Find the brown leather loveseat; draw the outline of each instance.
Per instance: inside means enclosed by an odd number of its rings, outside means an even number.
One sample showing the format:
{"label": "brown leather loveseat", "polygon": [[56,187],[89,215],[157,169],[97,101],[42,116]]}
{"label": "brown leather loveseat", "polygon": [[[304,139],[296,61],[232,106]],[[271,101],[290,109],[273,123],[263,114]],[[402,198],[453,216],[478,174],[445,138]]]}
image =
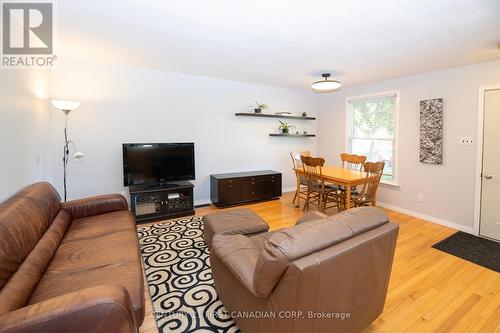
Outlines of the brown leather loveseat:
{"label": "brown leather loveseat", "polygon": [[293,227],[251,236],[218,234],[213,237],[210,259],[216,290],[222,302],[241,330],[246,333],[265,333],[360,332],[381,314],[385,301],[399,226],[390,222],[383,210],[371,207],[363,207],[348,210],[330,217],[320,214],[308,216]]}
{"label": "brown leather loveseat", "polygon": [[0,332],[137,332],[144,318],[144,289],[142,269],[134,218],[128,210],[126,200],[121,195],[107,195],[61,203],[59,195],[49,183],[41,182],[30,186],[0,205]]}

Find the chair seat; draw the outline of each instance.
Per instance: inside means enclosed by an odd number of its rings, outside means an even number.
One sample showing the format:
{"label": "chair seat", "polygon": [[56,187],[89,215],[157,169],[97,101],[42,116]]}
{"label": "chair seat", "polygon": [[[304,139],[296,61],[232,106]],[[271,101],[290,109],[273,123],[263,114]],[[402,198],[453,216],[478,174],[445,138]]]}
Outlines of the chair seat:
{"label": "chair seat", "polygon": [[335,189],[333,190],[338,191],[340,188],[340,186],[335,184],[329,183],[330,184],[325,184],[325,187],[331,189]]}
{"label": "chair seat", "polygon": [[372,201],[373,199],[370,197],[365,195],[361,195],[357,193],[355,194],[351,194],[352,201],[353,200],[354,200],[360,203],[362,202],[366,202],[367,203]]}
{"label": "chair seat", "polygon": [[[320,184],[316,184],[318,185],[308,186],[308,189],[312,192],[321,192],[321,186]],[[325,185],[324,190],[324,191],[328,193],[337,191],[337,188],[331,187]]]}

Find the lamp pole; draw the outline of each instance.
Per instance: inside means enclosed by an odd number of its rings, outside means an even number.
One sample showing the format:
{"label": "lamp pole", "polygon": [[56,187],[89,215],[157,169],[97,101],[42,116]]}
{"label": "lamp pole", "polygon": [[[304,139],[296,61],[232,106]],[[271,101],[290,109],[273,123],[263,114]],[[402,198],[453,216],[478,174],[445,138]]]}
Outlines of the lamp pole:
{"label": "lamp pole", "polygon": [[65,203],[67,200],[67,166],[69,155],[69,142],[67,132],[67,119],[68,115],[71,110],[61,110],[65,113],[65,117],[64,138],[65,140],[63,156],[63,180],[64,198]]}
{"label": "lamp pole", "polygon": [[[67,128],[68,114],[72,111],[76,109],[80,106],[79,102],[68,101],[58,100],[52,100],[52,104],[58,109],[62,111],[65,115],[64,136],[63,159],[63,189],[64,193],[63,194],[65,203],[67,200],[67,167],[69,159],[70,145],[71,144],[76,152],[74,143],[68,139],[68,133]],[[84,155],[80,153],[75,153],[75,160],[76,158],[76,154],[79,154],[79,160]]]}

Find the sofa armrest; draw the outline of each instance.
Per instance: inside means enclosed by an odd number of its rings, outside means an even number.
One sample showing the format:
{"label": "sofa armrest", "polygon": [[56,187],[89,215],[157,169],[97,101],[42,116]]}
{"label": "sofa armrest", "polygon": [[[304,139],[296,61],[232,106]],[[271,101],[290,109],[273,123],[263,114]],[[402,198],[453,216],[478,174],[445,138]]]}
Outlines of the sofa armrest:
{"label": "sofa armrest", "polygon": [[58,332],[86,332],[103,333],[107,332],[128,333],[137,332],[137,326],[129,295],[125,288],[119,285],[102,285],[66,294],[41,302],[26,306],[0,316],[0,333],[21,333]]}
{"label": "sofa armrest", "polygon": [[128,206],[127,202],[123,196],[118,194],[111,194],[107,195],[96,196],[70,201],[63,203],[61,208],[71,214],[73,219],[97,215],[120,210],[127,210]]}
{"label": "sofa armrest", "polygon": [[307,222],[320,220],[328,218],[328,215],[325,214],[318,211],[311,211],[306,213],[296,221],[296,225],[302,224],[303,223],[307,223]]}
{"label": "sofa armrest", "polygon": [[218,234],[213,238],[211,252],[216,256],[241,284],[246,289],[255,296],[259,297],[254,288],[254,277],[257,259],[259,255],[260,251],[249,238],[243,235],[228,235]]}

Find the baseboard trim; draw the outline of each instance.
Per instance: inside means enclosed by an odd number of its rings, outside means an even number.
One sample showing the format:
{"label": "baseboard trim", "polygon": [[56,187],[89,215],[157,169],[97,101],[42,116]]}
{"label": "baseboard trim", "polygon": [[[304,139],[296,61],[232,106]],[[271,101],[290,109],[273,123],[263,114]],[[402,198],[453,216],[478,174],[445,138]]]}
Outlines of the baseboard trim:
{"label": "baseboard trim", "polygon": [[428,215],[423,214],[410,210],[389,204],[382,202],[377,201],[377,206],[389,209],[398,212],[418,218],[433,223],[472,234],[475,234],[473,228],[465,226],[449,221],[441,219]]}
{"label": "baseboard trim", "polygon": [[[203,199],[201,200],[195,200],[194,203],[195,208],[205,206],[213,204],[211,203],[213,202],[209,199]],[[282,193],[293,192],[295,192],[296,188],[297,187],[288,187],[282,189]]]}
{"label": "baseboard trim", "polygon": [[204,200],[195,200],[194,203],[195,208],[197,208],[199,207],[211,205],[212,203],[210,199],[206,199]]}

